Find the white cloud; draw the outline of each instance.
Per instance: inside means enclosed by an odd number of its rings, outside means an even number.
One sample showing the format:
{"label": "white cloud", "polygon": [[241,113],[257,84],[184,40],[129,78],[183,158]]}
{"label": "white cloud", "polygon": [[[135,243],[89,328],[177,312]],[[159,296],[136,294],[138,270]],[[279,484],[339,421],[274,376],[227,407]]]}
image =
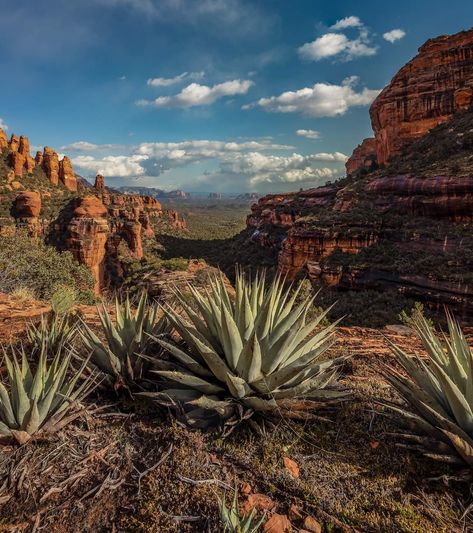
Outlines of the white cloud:
{"label": "white cloud", "polygon": [[[377,47],[371,45],[371,40],[369,32],[358,16],[350,16],[339,20],[330,28],[337,32],[329,32],[319,37],[313,41],[303,44],[298,50],[300,56],[307,60],[316,61],[337,56],[346,61],[349,61],[359,57],[376,55]],[[358,35],[355,39],[351,39],[343,33],[339,33],[340,30],[348,29],[353,28],[358,29]]]}
{"label": "white cloud", "polygon": [[345,162],[347,157],[339,152],[333,153],[324,153],[308,155],[303,155],[295,153],[289,156],[282,156],[268,155],[256,152],[252,152],[245,154],[238,154],[234,157],[222,162],[220,169],[221,174],[240,175],[247,176],[252,186],[262,183],[280,183],[313,182],[322,179],[328,179],[340,173],[340,170],[325,167],[320,168],[313,165],[318,162]]}
{"label": "white cloud", "polygon": [[320,136],[320,132],[314,130],[308,129],[299,129],[295,132],[297,136],[304,137],[310,139],[320,139],[321,135]]}
{"label": "white cloud", "polygon": [[0,120],[0,129],[4,130],[8,130],[8,126],[1,117]]}
{"label": "white cloud", "polygon": [[72,159],[73,165],[79,168],[90,172],[102,174],[106,176],[121,177],[141,176],[145,174],[145,169],[141,164],[149,158],[144,155],[139,155],[135,154],[130,156],[109,156],[99,159],[89,156],[79,156]]}
{"label": "white cloud", "polygon": [[363,27],[363,24],[359,17],[355,16],[349,16],[338,20],[333,26],[332,24],[331,29],[336,30],[340,30],[348,28],[359,27]]}
{"label": "white cloud", "polygon": [[87,152],[113,149],[121,146],[122,145],[106,144],[97,144],[86,141],[78,141],[61,147],[61,150],[68,151],[85,151]]}
{"label": "white cloud", "polygon": [[406,35],[405,31],[401,29],[394,29],[390,31],[383,34],[383,38],[387,41],[391,42],[392,43],[401,39]]}
{"label": "white cloud", "polygon": [[355,75],[344,80],[341,85],[337,85],[325,83],[317,83],[313,86],[294,91],[287,91],[278,96],[262,98],[255,103],[243,106],[243,110],[258,106],[269,112],[292,113],[300,113],[314,117],[332,117],[345,114],[350,107],[369,105],[379,93],[379,90],[364,88],[358,92],[354,88],[359,79]]}
{"label": "white cloud", "polygon": [[174,77],[170,78],[156,77],[158,78],[151,78],[147,80],[147,85],[154,87],[165,87],[173,85],[178,83],[186,79],[193,79],[195,80],[204,78],[205,73],[202,71],[198,72],[184,72]]}
{"label": "white cloud", "polygon": [[123,75],[118,78],[120,81],[124,81],[128,78],[124,75]]}
{"label": "white cloud", "polygon": [[[279,155],[271,152],[293,150],[292,146],[277,144],[268,139],[242,141],[189,140],[180,142],[150,142],[128,147],[129,155],[98,157],[87,155],[80,155],[72,159],[74,166],[86,175],[92,176],[98,172],[112,178],[138,179],[143,183],[160,186],[174,181],[176,175],[166,173],[176,169],[186,168],[193,169],[187,179],[195,188],[196,183],[206,183],[210,190],[215,189],[246,190],[278,184],[288,187],[293,183],[303,183],[320,184],[343,173],[342,165],[348,157],[340,152],[323,152],[305,155],[294,153],[287,155]],[[196,181],[194,169],[201,169],[204,162],[209,163],[206,171]],[[155,180],[157,176],[161,176],[158,185]],[[185,176],[188,172],[179,171]],[[192,167],[195,163],[200,166]]]}
{"label": "white cloud", "polygon": [[136,103],[139,105],[144,106],[148,105],[161,108],[179,107],[184,108],[196,106],[209,105],[222,97],[246,94],[253,83],[251,80],[242,80],[238,79],[229,81],[212,86],[201,85],[197,83],[193,83],[184,88],[181,92],[175,95],[167,96],[161,96],[153,100],[141,100]]}

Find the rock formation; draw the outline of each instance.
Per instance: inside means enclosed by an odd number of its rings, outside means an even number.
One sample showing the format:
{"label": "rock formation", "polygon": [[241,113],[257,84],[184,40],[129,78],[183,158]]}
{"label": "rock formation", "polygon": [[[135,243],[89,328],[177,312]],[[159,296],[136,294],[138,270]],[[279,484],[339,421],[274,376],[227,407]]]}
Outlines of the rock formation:
{"label": "rock formation", "polygon": [[58,185],[59,181],[59,162],[57,153],[50,147],[45,147],[43,154],[42,167],[47,177],[52,185]]}
{"label": "rock formation", "polygon": [[450,36],[443,36],[429,40],[419,48],[419,53],[396,74],[389,85],[380,93],[369,110],[376,140],[378,164],[385,164],[394,154],[399,154],[403,147],[424,135],[435,126],[450,119],[455,112],[471,108],[473,101],[473,29]]}
{"label": "rock formation", "polygon": [[0,128],[0,153],[6,148],[8,147],[8,138],[5,132]]}
{"label": "rock formation", "polygon": [[105,180],[103,175],[99,174],[97,174],[95,180],[95,182],[94,187],[99,191],[105,191]]}
{"label": "rock formation", "polygon": [[72,167],[70,160],[67,156],[63,156],[65,157],[59,162],[59,179],[68,190],[72,192],[77,192],[77,179]]}
{"label": "rock formation", "polygon": [[343,290],[372,289],[382,291],[393,289],[404,295],[435,305],[451,305],[460,314],[473,314],[473,290],[469,275],[473,267],[473,179],[470,148],[473,144],[473,30],[431,40],[420,48],[418,56],[403,67],[373,103],[370,112],[376,139],[365,139],[354,151],[346,166],[350,178],[332,186],[259,198],[247,220],[253,243],[279,250],[279,271],[291,279],[303,272],[314,281]]}
{"label": "rock formation", "polygon": [[33,191],[26,191],[18,194],[15,199],[14,204],[14,215],[17,222],[17,226],[22,227],[26,227],[29,234],[33,237],[40,237],[42,230],[39,219],[41,208],[41,196],[39,192]]}
{"label": "rock formation", "polygon": [[355,172],[364,169],[368,172],[375,169],[377,162],[377,144],[375,138],[365,138],[361,144],[356,147],[351,156],[347,161],[345,166],[347,175],[351,175]]}
{"label": "rock formation", "polygon": [[78,262],[89,267],[96,281],[95,286],[96,295],[100,293],[100,288],[104,286],[106,281],[106,269],[105,265],[106,243],[110,232],[110,228],[107,219],[107,210],[99,198],[92,196],[87,196],[78,200],[75,210],[67,228],[68,235],[66,241],[67,247],[72,253]]}

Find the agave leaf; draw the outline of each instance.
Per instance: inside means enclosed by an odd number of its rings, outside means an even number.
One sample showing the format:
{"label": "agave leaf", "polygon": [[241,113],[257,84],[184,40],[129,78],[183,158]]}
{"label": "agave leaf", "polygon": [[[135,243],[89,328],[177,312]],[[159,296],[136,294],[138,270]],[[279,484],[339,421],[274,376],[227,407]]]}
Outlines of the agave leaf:
{"label": "agave leaf", "polygon": [[189,370],[193,372],[199,376],[204,377],[212,376],[213,374],[208,370],[201,365],[190,356],[176,346],[170,343],[161,340],[154,337],[157,342],[164,348],[168,350],[173,356]]}
{"label": "agave leaf", "polygon": [[218,386],[208,382],[194,375],[182,372],[174,371],[155,371],[155,373],[186,386],[192,388],[193,388],[206,394],[211,394],[221,392],[225,390]]}

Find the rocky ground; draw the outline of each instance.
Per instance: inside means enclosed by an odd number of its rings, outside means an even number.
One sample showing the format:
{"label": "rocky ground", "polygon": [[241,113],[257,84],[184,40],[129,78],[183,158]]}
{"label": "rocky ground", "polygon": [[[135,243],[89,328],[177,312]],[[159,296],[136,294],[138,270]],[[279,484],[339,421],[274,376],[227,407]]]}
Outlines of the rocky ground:
{"label": "rocky ground", "polygon": [[[147,404],[98,390],[90,397],[81,418],[49,439],[19,447],[1,447],[0,452],[0,532],[184,532],[221,531],[218,519],[218,497],[232,498],[232,489],[238,486],[242,508],[254,506],[266,516],[265,532],[299,531],[388,532],[462,532],[473,527],[467,508],[471,501],[468,485],[449,478],[459,474],[458,468],[438,464],[396,446],[396,439],[392,434],[398,426],[381,413],[375,398],[393,396],[379,372],[383,361],[392,361],[386,337],[411,351],[421,351],[419,343],[409,330],[401,327],[388,327],[381,331],[364,328],[339,328],[334,351],[352,355],[344,381],[353,391],[353,399],[332,412],[324,413],[324,419],[309,425],[297,424],[283,420],[274,426],[261,427],[260,433],[241,426],[224,440],[221,435],[190,432]],[[22,340],[27,323],[38,318],[49,307],[39,302],[15,300],[0,294],[0,342]],[[94,327],[97,319],[95,307],[80,306],[85,320]]]}

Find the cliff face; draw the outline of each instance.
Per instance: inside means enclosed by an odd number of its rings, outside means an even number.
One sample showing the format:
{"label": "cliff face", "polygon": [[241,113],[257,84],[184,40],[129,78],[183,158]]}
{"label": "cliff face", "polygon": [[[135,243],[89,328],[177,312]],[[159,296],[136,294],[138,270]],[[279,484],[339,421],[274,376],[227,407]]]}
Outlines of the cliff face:
{"label": "cliff face", "polygon": [[421,137],[438,124],[448,121],[455,112],[469,109],[473,101],[473,30],[450,36],[444,36],[429,40],[419,49],[419,53],[397,73],[390,83],[380,94],[371,106],[370,113],[376,140],[378,164],[384,164],[395,154],[399,154],[404,146]]}
{"label": "cliff face", "polygon": [[372,170],[375,165],[384,165],[414,141],[424,136],[434,127],[450,120],[455,113],[471,109],[473,102],[473,29],[450,36],[442,36],[428,41],[419,48],[418,55],[401,68],[389,84],[377,97],[370,108],[371,123],[375,135],[375,139],[366,139],[354,151],[346,165],[347,174],[351,175],[362,169]]}
{"label": "cliff face", "polygon": [[[432,305],[445,304],[453,306],[459,313],[473,315],[473,167],[471,159],[473,144],[473,30],[431,40],[419,49],[419,55],[403,67],[373,103],[370,112],[376,139],[366,139],[354,151],[346,166],[349,178],[330,186],[290,194],[265,196],[253,205],[247,223],[252,232],[252,241],[262,246],[275,247],[279,250],[278,270],[290,279],[303,272],[314,281],[343,290],[373,289],[381,292],[390,289]],[[378,163],[385,165],[377,171]]]}

